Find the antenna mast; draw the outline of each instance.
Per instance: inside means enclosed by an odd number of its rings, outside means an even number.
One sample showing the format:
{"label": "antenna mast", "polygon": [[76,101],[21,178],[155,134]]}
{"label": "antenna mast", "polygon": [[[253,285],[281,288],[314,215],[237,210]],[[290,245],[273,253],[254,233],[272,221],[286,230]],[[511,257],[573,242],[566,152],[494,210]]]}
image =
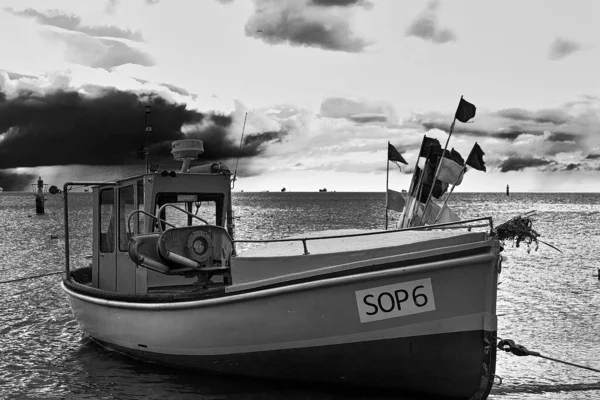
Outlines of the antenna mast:
{"label": "antenna mast", "polygon": [[236,162],[236,166],[234,172],[234,176],[232,182],[232,189],[234,188],[236,179],[238,163],[239,163],[239,159],[241,154],[241,150],[242,144],[245,128],[247,116],[247,111],[245,115],[244,121],[241,138],[240,141],[239,152],[238,157]]}
{"label": "antenna mast", "polygon": [[145,132],[144,153],[144,157],[146,160],[146,173],[150,172],[149,171],[149,156],[148,137],[151,132],[152,132],[152,128],[148,125],[149,121],[148,121],[150,113],[151,113],[151,106],[145,106]]}

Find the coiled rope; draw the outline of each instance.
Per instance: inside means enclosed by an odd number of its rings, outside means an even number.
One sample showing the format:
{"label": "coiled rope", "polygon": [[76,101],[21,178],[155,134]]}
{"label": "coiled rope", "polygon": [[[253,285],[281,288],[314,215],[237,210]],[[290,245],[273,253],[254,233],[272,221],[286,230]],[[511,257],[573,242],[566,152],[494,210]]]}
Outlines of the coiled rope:
{"label": "coiled rope", "polygon": [[586,366],[550,357],[542,355],[539,352],[528,350],[525,346],[517,344],[511,339],[501,339],[500,337],[496,337],[499,341],[496,347],[500,350],[511,353],[517,356],[534,356],[560,363],[588,370],[595,372],[600,373],[600,370]]}

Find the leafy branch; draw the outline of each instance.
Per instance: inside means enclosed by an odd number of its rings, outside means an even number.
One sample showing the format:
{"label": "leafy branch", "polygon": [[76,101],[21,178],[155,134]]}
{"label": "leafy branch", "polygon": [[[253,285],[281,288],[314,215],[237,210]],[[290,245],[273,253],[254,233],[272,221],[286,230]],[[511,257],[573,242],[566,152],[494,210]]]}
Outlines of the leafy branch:
{"label": "leafy branch", "polygon": [[542,243],[562,253],[562,251],[552,245],[538,239],[540,235],[533,227],[533,221],[532,217],[536,215],[534,210],[529,212],[515,217],[499,225],[492,232],[492,236],[503,242],[507,240],[511,240],[517,248],[523,243],[527,244],[527,252],[531,252],[531,245],[534,244],[534,250],[537,251],[540,243]]}

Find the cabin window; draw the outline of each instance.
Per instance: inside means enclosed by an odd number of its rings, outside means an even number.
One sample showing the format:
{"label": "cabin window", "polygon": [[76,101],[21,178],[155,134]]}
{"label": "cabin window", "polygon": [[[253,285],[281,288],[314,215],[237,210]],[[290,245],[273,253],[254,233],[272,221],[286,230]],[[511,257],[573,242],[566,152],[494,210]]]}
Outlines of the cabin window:
{"label": "cabin window", "polygon": [[[134,199],[134,185],[125,187],[119,189],[119,251],[127,251],[129,236],[127,230],[128,219],[131,213],[136,210]],[[134,228],[133,221],[132,223],[132,230]]]}
{"label": "cabin window", "polygon": [[[209,225],[219,225],[222,220],[222,209],[224,198],[222,194],[175,193],[174,193],[161,193],[157,195],[156,208],[155,213],[161,207],[166,204],[171,204],[192,214],[199,217],[208,222]],[[172,207],[166,207],[160,217],[163,220],[178,227],[184,226],[201,225],[205,224],[193,216]],[[167,228],[163,224],[163,229]]]}
{"label": "cabin window", "polygon": [[100,190],[99,203],[100,211],[99,209],[100,219],[100,239],[99,248],[101,253],[109,253],[114,252],[115,233],[114,230],[115,219],[114,212],[115,214],[114,199],[114,189],[110,188],[111,189],[104,189]]}
{"label": "cabin window", "polygon": [[[137,181],[137,209],[144,211],[144,188],[143,181]],[[135,234],[144,233],[144,221],[145,219],[143,214],[137,213],[135,217],[135,221],[137,225],[137,230]]]}

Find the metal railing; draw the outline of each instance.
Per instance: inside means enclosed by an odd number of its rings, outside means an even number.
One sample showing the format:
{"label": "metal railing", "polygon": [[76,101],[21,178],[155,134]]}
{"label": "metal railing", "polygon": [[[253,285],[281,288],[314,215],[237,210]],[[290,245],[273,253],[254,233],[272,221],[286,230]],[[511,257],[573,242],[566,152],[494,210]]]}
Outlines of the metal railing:
{"label": "metal railing", "polygon": [[[306,241],[308,241],[352,237],[377,235],[401,232],[422,230],[445,229],[469,229],[477,227],[490,227],[490,235],[493,229],[493,222],[491,217],[481,217],[473,219],[446,223],[432,225],[428,225],[390,230],[384,230],[372,232],[366,232],[350,234],[312,237],[296,238],[270,239],[246,240],[234,240],[233,243],[261,243],[284,242],[288,242],[301,241],[303,245],[304,255],[309,255]],[[478,221],[487,221],[488,223],[479,225],[457,226]]]}
{"label": "metal railing", "polygon": [[147,212],[143,210],[136,210],[129,214],[127,225],[127,232],[128,234],[132,234],[131,225],[130,226],[132,216],[139,213],[140,213],[145,215],[149,217],[158,222],[160,222],[164,223],[164,224],[174,228],[177,226],[175,225],[170,223]]}
{"label": "metal railing", "polygon": [[[203,222],[207,225],[210,225],[207,221],[200,217],[186,210],[174,205],[170,203],[167,203],[160,207],[158,211],[157,212],[157,216],[161,215],[161,214],[167,207],[171,207],[181,211],[190,216],[194,218],[198,219]],[[163,232],[162,226],[160,223],[159,225],[159,230],[162,235]]]}

